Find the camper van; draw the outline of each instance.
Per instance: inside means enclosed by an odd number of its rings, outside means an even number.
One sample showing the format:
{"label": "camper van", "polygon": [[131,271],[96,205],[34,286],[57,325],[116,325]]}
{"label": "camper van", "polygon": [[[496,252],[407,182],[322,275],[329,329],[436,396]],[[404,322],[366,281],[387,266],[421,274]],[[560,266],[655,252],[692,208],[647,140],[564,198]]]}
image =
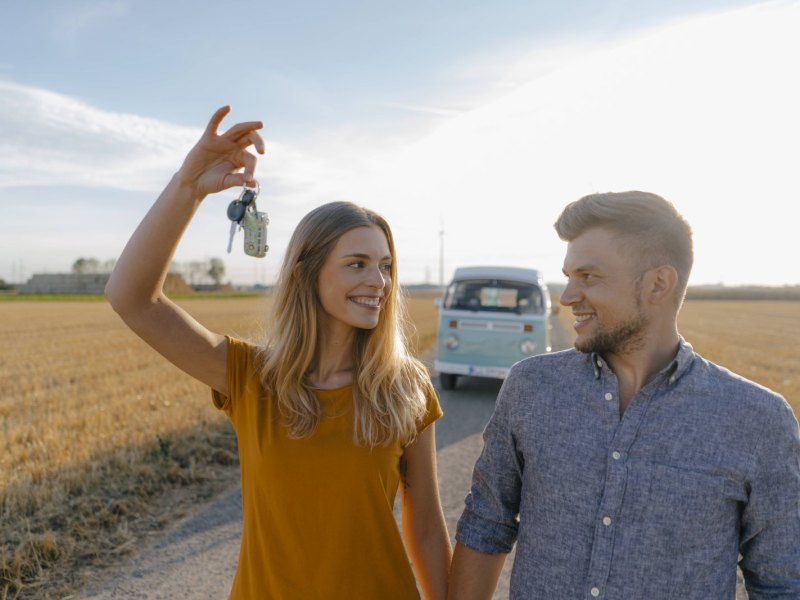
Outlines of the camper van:
{"label": "camper van", "polygon": [[463,267],[457,269],[443,297],[437,303],[440,308],[435,369],[439,372],[441,387],[446,390],[454,389],[459,376],[477,376],[504,379],[513,364],[529,356],[551,351],[549,316],[551,312],[551,303],[549,294],[540,272],[532,269],[509,267]]}

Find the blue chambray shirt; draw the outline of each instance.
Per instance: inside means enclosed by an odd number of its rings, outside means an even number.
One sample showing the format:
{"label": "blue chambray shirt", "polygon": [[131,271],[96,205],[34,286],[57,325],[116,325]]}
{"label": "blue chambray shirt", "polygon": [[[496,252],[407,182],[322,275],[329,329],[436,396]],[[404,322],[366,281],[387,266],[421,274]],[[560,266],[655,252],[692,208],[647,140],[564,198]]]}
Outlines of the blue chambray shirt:
{"label": "blue chambray shirt", "polygon": [[483,553],[507,553],[518,543],[511,581],[511,600],[610,600],[734,600],[738,554],[751,600],[800,599],[800,440],[797,422],[784,398],[701,358],[683,339],[675,360],[636,395],[620,419],[617,379],[601,357],[572,350],[530,358],[515,365],[501,388],[494,414],[484,432],[484,449],[475,466],[472,487],[457,529],[458,542]]}

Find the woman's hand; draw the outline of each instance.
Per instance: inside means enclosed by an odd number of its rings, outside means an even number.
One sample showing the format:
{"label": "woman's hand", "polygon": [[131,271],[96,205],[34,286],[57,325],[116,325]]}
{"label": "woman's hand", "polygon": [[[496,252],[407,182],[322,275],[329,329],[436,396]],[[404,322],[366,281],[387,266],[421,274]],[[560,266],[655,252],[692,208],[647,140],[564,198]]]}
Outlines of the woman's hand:
{"label": "woman's hand", "polygon": [[264,126],[260,121],[238,123],[222,134],[218,134],[218,129],[223,119],[231,111],[230,106],[224,106],[216,111],[211,118],[203,135],[187,156],[177,174],[181,185],[189,187],[198,198],[233,187],[245,185],[255,186],[254,174],[257,160],[256,156],[245,149],[253,145],[259,154],[264,154],[264,141],[256,131]]}

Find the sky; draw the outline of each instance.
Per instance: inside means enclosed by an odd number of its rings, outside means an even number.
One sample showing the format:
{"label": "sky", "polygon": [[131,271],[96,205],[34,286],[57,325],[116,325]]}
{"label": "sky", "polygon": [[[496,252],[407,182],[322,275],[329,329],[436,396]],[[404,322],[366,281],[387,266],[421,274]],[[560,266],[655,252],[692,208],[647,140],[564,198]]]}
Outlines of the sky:
{"label": "sky", "polygon": [[294,225],[313,207],[333,200],[349,200],[385,215],[394,230],[401,283],[439,283],[461,265],[506,265],[539,268],[547,281],[559,282],[565,247],[551,227],[564,205],[588,193],[637,189],[658,193],[673,202],[693,226],[696,256],[691,285],[800,285],[798,222],[800,195],[800,79],[796,73],[800,46],[800,1],[662,0],[461,0],[244,2],[101,0],[0,2],[4,21],[0,41],[0,278],[16,283],[41,272],[68,272],[77,258],[114,259],[219,106],[233,106],[222,128],[244,120],[263,120],[267,151],[258,163],[259,209],[268,213],[270,253],[262,260],[243,255],[240,231],[228,256],[226,206],[239,192],[231,190],[206,198],[180,243],[174,259],[183,262],[221,257],[234,284],[273,283]]}

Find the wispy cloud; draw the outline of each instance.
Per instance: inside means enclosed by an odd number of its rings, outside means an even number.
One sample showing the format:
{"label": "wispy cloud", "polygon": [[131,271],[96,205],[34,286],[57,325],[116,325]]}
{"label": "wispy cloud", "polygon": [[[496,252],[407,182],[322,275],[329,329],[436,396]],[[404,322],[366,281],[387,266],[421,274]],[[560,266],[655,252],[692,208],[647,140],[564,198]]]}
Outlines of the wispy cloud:
{"label": "wispy cloud", "polygon": [[399,103],[387,103],[386,106],[416,113],[429,114],[438,116],[453,117],[464,112],[464,110],[431,106],[427,106]]}
{"label": "wispy cloud", "polygon": [[[0,80],[0,173],[0,187],[23,186],[80,186],[151,192],[159,191],[181,163],[186,154],[202,133],[202,127],[185,127],[143,116],[102,110],[74,98],[42,89]],[[268,140],[268,163],[260,167],[260,173],[290,203],[300,194],[308,196],[311,202],[319,199],[324,185],[328,190],[337,190],[341,174],[334,164],[298,149]]]}
{"label": "wispy cloud", "polygon": [[41,89],[0,80],[0,130],[4,131],[0,143],[0,187],[36,185],[72,185],[132,190],[151,191],[160,187],[200,134],[202,130],[183,127],[136,115],[103,111],[71,97]]}

